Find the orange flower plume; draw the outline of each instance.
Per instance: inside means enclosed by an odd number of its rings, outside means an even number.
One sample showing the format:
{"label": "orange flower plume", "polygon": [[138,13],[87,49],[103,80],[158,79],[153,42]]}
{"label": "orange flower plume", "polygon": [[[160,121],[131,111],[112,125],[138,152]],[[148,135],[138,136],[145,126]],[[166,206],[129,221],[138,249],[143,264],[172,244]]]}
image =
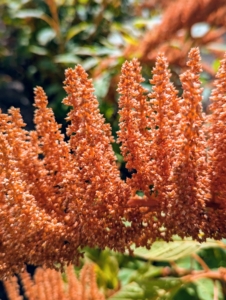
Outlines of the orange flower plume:
{"label": "orange flower plume", "polygon": [[188,70],[180,76],[184,94],[179,98],[178,92],[170,81],[170,73],[166,59],[162,53],[158,55],[151,82],[153,88],[149,93],[142,85],[141,67],[136,59],[124,63],[118,89],[120,96],[119,100],[120,116],[118,138],[126,166],[131,171],[131,178],[121,179],[111,144],[114,140],[111,134],[111,129],[100,113],[92,82],[81,66],[66,70],[65,89],[67,96],[62,102],[72,108],[67,117],[69,142],[65,141],[51,109],[47,107],[47,98],[41,86],[35,89],[35,118],[36,130],[31,132],[25,130],[22,118],[18,110],[12,107],[7,114],[0,113],[0,238],[0,277],[4,278],[23,270],[26,263],[54,268],[57,262],[62,268],[65,264],[77,263],[85,246],[111,249],[123,252],[132,245],[149,247],[158,237],[169,242],[175,233],[181,237],[189,236],[201,242],[209,237],[219,239],[226,237],[225,209],[226,205],[226,143],[225,121],[226,63],[226,55],[222,62],[216,77],[215,88],[212,93],[211,115],[207,117],[201,110],[202,90],[199,76],[201,69],[199,50],[195,48],[189,52]]}

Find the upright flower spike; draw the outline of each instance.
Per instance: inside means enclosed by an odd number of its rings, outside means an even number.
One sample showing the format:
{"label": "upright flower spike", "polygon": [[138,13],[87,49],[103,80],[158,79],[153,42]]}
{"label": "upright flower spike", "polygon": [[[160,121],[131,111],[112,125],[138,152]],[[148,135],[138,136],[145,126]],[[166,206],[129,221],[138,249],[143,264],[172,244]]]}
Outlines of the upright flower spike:
{"label": "upright flower spike", "polygon": [[[67,133],[70,137],[69,143],[73,158],[73,165],[76,171],[77,177],[76,184],[69,187],[69,191],[74,197],[74,210],[79,217],[81,245],[96,246],[102,248],[107,246],[113,249],[122,250],[129,245],[132,238],[132,234],[128,235],[128,229],[124,223],[127,200],[129,197],[129,189],[126,185],[120,178],[120,174],[116,164],[116,159],[110,143],[113,141],[109,124],[105,124],[103,118],[98,109],[98,102],[93,93],[93,88],[92,81],[87,78],[87,75],[81,66],[78,66],[74,69],[66,69],[65,89],[68,95],[62,103],[74,107],[68,114],[67,120],[71,122],[67,129]],[[138,236],[140,232],[136,226]],[[132,223],[136,223],[135,218]]]}
{"label": "upright flower spike", "polygon": [[120,116],[119,124],[120,130],[118,133],[118,142],[122,143],[121,150],[126,163],[127,169],[139,169],[140,163],[145,157],[143,152],[148,149],[142,148],[137,141],[141,139],[142,147],[146,140],[150,139],[150,130],[147,129],[150,125],[150,122],[148,118],[148,112],[149,108],[145,94],[147,90],[143,88],[141,84],[144,80],[140,74],[141,68],[139,63],[136,58],[130,62],[126,61],[122,67],[119,85],[118,86],[118,91],[121,95],[119,100]]}
{"label": "upright flower spike", "polygon": [[207,128],[209,137],[208,144],[209,149],[208,153],[210,186],[211,194],[208,211],[208,223],[212,225],[206,228],[207,234],[212,237],[217,239],[225,237],[226,230],[226,226],[225,222],[226,214],[225,210],[226,206],[226,131],[225,127],[226,121],[226,53],[220,64],[220,67],[216,75],[216,79],[214,83],[215,87],[210,95],[211,103],[210,107],[211,113],[207,118],[207,122],[211,125]]}
{"label": "upright flower spike", "polygon": [[[56,123],[52,109],[47,107],[48,102],[47,97],[44,91],[41,87],[36,87],[34,91],[35,93],[35,102],[34,106],[36,107],[34,121],[36,125],[36,131],[38,138],[39,154],[43,155],[42,163],[42,167],[46,174],[43,178],[39,178],[40,187],[36,191],[36,198],[38,198],[40,202],[44,201],[43,205],[50,210],[55,212],[54,216],[61,222],[68,219],[69,217],[66,212],[69,200],[69,196],[66,200],[65,193],[66,193],[69,180],[71,185],[72,172],[73,168],[71,164],[71,158],[68,145],[64,140],[64,137],[59,130],[61,126]],[[46,202],[47,197],[48,201]]]}
{"label": "upright flower spike", "polygon": [[[74,300],[72,299],[81,300],[86,300],[90,299],[95,300],[105,300],[105,298],[98,288],[96,280],[95,267],[93,264],[85,264],[80,272],[80,278],[77,278],[73,265],[70,265],[65,268],[67,283],[63,278],[61,273],[54,270],[39,267],[35,270],[35,274],[31,279],[31,275],[26,271],[19,275],[25,296],[30,300],[42,300],[46,299],[59,300]],[[3,282],[5,288],[8,296],[10,300],[22,300],[25,298],[20,295],[20,287],[18,283],[18,279],[15,275],[9,279]]]}
{"label": "upright flower spike", "polygon": [[[1,128],[0,139],[0,160],[1,172],[0,191],[0,234],[1,238],[0,249],[0,277],[11,275],[12,273],[21,271],[24,267],[24,263],[34,263],[36,264],[45,262],[45,249],[43,252],[42,244],[46,243],[49,252],[47,258],[53,250],[58,249],[56,231],[58,236],[62,226],[56,226],[50,216],[42,209],[38,206],[36,200],[29,190],[30,186],[26,179],[26,169],[30,166],[23,164],[24,152],[29,156],[29,142],[27,142],[27,133],[20,127],[24,125],[18,110],[12,108],[6,124],[6,118],[2,114],[1,119],[3,122],[0,127]],[[56,238],[54,249],[51,245],[55,239]],[[50,240],[45,240],[47,235]]]}
{"label": "upright flower spike", "polygon": [[[1,237],[0,252],[0,276],[6,276],[23,267],[27,252],[25,250],[26,241],[30,234],[35,232],[32,229],[27,233],[27,237],[24,233],[24,227],[28,218],[31,223],[32,219],[31,217],[34,212],[34,199],[29,193],[26,188],[26,182],[23,181],[20,170],[19,159],[25,142],[22,138],[23,129],[21,128],[24,124],[18,110],[14,109],[11,109],[11,115],[6,115],[1,113],[0,118],[1,122],[0,127],[0,172],[1,176],[0,185],[0,233]],[[13,116],[17,115],[18,118],[15,124],[12,122]],[[15,259],[11,261],[13,254]],[[36,221],[34,216],[34,221],[33,225]],[[19,133],[17,137],[16,133]]]}
{"label": "upright flower spike", "polygon": [[74,199],[74,195],[70,193],[70,189],[69,186],[76,184],[77,176],[74,167],[70,151],[69,146],[64,140],[64,135],[60,133],[60,129],[61,125],[58,125],[55,119],[52,109],[47,107],[48,102],[46,94],[40,86],[35,89],[35,106],[36,108],[34,120],[36,127],[37,141],[39,152],[43,157],[41,160],[42,167],[36,182],[36,189],[33,189],[33,194],[41,207],[47,211],[47,212],[56,223],[61,225],[61,230],[59,233],[59,237],[61,236],[62,242],[60,254],[63,263],[66,260],[65,253],[70,262],[74,251],[75,260],[79,256],[76,249],[80,244],[79,232],[75,230],[78,225],[79,215],[75,214]]}
{"label": "upright flower spike", "polygon": [[[153,179],[153,189],[161,205],[160,215],[158,215],[159,224],[166,226],[166,216],[171,209],[171,198],[168,194],[171,192],[170,183],[171,185],[170,178],[172,170],[172,166],[176,158],[176,151],[175,142],[178,138],[179,133],[178,128],[178,124],[181,117],[180,113],[178,93],[170,81],[170,74],[167,61],[163,54],[160,53],[156,60],[156,64],[153,70],[153,78],[149,82],[153,85],[152,92],[148,95],[150,98],[151,114],[150,116],[156,126],[152,128],[153,136],[153,142],[155,150],[155,155],[156,173]],[[164,238],[169,241],[172,237],[170,231],[166,231]]]}
{"label": "upright flower spike", "polygon": [[[0,129],[0,179],[0,233],[1,237],[0,250],[0,277],[7,276],[15,272],[20,272],[24,267],[24,263],[53,267],[56,260],[63,265],[65,261],[71,261],[79,257],[77,249],[79,242],[78,237],[75,233],[73,224],[69,227],[65,219],[65,214],[54,213],[54,203],[52,203],[51,210],[49,205],[51,193],[46,192],[42,193],[43,182],[48,180],[48,174],[41,160],[38,159],[37,135],[28,132],[22,128],[25,125],[18,110],[13,108],[9,110],[9,116],[1,114]],[[60,195],[56,191],[56,197]],[[67,195],[65,192],[64,196],[66,199]],[[73,230],[73,237],[70,236]],[[39,193],[36,192],[40,189]]]}
{"label": "upright flower spike", "polygon": [[210,122],[211,126],[209,130],[211,135],[209,141],[208,140],[209,150],[210,171],[211,177],[211,191],[212,197],[211,202],[218,204],[221,208],[226,208],[226,53],[224,58],[221,62],[220,67],[216,75],[216,79],[214,83],[215,87],[212,92],[211,97],[211,102],[210,109],[212,112],[208,120]]}
{"label": "upright flower spike", "polygon": [[[129,63],[127,62],[123,65],[121,77],[118,90],[122,95],[119,100],[120,113],[120,121],[119,142],[122,142],[122,152],[127,162],[127,167],[135,169],[136,173],[132,175],[132,179],[126,179],[132,190],[132,194],[128,203],[130,206],[145,207],[149,207],[150,213],[143,218],[151,229],[144,234],[146,241],[161,235],[159,229],[164,223],[161,212],[167,210],[168,203],[167,190],[168,179],[170,174],[174,151],[173,142],[176,132],[177,125],[175,118],[179,111],[177,92],[169,80],[170,74],[167,68],[168,64],[164,56],[160,54],[157,59],[156,66],[153,72],[153,80],[150,82],[154,85],[153,92],[148,96],[152,99],[149,102],[144,94],[146,91],[141,85],[143,79],[140,74],[141,69],[136,59]],[[142,198],[134,195],[137,190],[145,193]],[[164,236],[167,240],[171,240],[171,236]]]}
{"label": "upright flower spike", "polygon": [[156,161],[157,175],[154,181],[154,188],[158,193],[160,199],[165,197],[165,193],[163,191],[167,184],[170,175],[172,163],[175,159],[174,155],[175,151],[174,143],[177,132],[178,117],[179,109],[177,94],[178,93],[170,81],[170,74],[167,61],[163,54],[159,54],[156,61],[156,64],[153,70],[153,78],[149,82],[153,85],[152,92],[148,95],[150,98],[150,103],[152,110],[152,119],[155,120],[155,126],[153,129],[153,138],[156,150]]}
{"label": "upright flower spike", "polygon": [[155,178],[157,176],[156,153],[156,146],[154,136],[156,126],[154,117],[153,109],[150,105],[145,94],[147,90],[143,88],[141,84],[144,80],[140,74],[141,70],[138,60],[134,59],[130,62],[125,62],[123,66],[119,84],[118,91],[121,95],[119,99],[120,116],[119,123],[120,130],[118,133],[118,140],[121,144],[121,148],[122,154],[126,162],[126,168],[134,170],[131,180],[128,177],[126,181],[131,189],[131,194],[128,200],[128,206],[133,207],[139,211],[143,211],[142,207],[147,207],[143,209],[148,213],[143,215],[141,223],[146,225],[146,230],[140,232],[140,236],[133,239],[137,245],[146,245],[157,238],[161,236],[159,220],[155,217],[160,210],[160,201],[155,196],[152,189]]}
{"label": "upright flower spike", "polygon": [[199,50],[195,48],[189,52],[189,62],[186,64],[191,68],[180,76],[183,89],[183,96],[180,102],[181,106],[181,112],[182,116],[180,124],[180,141],[177,145],[177,153],[178,157],[174,164],[174,168],[171,179],[173,183],[172,189],[176,195],[174,198],[173,205],[168,222],[168,226],[175,229],[172,230],[181,236],[191,236],[196,239],[201,239],[200,232],[204,230],[203,225],[205,221],[205,216],[204,211],[205,205],[205,201],[209,195],[208,190],[209,181],[207,176],[208,172],[206,160],[206,146],[203,128],[203,120],[201,104],[202,97],[199,76],[201,70]]}
{"label": "upright flower spike", "polygon": [[[151,114],[151,108],[148,102],[145,94],[147,90],[143,88],[141,84],[144,80],[140,74],[141,68],[137,59],[134,59],[130,62],[125,62],[122,68],[122,73],[118,87],[118,91],[121,95],[119,99],[120,116],[119,123],[120,130],[118,133],[118,142],[121,143],[121,149],[127,168],[135,171],[131,179],[127,179],[127,183],[132,188],[130,200],[129,200],[128,204],[132,206],[148,206],[154,209],[154,210],[158,208],[159,204],[151,195],[150,187],[153,183],[156,172],[155,155],[155,146],[153,142],[154,136],[153,132],[156,125],[153,121]],[[136,195],[138,191],[144,194],[142,198]]]}

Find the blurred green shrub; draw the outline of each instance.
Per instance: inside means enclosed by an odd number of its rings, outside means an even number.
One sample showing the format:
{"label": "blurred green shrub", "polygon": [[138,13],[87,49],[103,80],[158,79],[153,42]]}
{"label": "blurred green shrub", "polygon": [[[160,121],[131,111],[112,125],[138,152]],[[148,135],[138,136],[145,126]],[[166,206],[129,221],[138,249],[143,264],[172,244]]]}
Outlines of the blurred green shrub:
{"label": "blurred green shrub", "polygon": [[[0,7],[0,89],[15,81],[20,82],[28,103],[33,97],[33,88],[37,85],[43,86],[55,111],[58,120],[62,123],[66,113],[65,107],[60,104],[65,94],[62,88],[65,68],[71,67],[80,62],[85,69],[91,72],[100,64],[103,57],[113,57],[110,62],[94,81],[100,101],[105,98],[109,90],[110,81],[113,75],[119,72],[122,61],[122,51],[127,43],[133,41],[133,32],[130,25],[130,19],[133,15],[134,3],[125,1],[98,0],[94,1],[81,0],[77,1],[69,0],[39,0],[35,1],[23,0],[0,0]],[[109,121],[115,110],[112,106],[116,99],[109,99],[110,105],[103,104],[101,111],[105,113]],[[115,70],[110,68],[117,66]]]}

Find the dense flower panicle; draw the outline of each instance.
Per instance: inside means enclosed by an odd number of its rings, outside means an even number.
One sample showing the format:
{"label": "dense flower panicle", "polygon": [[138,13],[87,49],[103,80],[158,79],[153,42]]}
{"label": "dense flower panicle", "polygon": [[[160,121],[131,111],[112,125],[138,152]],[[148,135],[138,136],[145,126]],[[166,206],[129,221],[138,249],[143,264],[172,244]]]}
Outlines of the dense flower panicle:
{"label": "dense flower panicle", "polygon": [[[0,277],[2,278],[24,269],[24,264],[44,265],[53,268],[56,262],[62,267],[67,263],[76,263],[81,255],[80,249],[86,246],[103,248],[107,247],[122,252],[132,244],[149,247],[158,238],[170,241],[174,233],[182,237],[189,236],[200,241],[209,237],[226,238],[225,208],[226,204],[226,143],[225,121],[226,67],[226,58],[222,61],[211,97],[212,102],[211,106],[212,114],[207,118],[203,115],[201,106],[202,92],[199,76],[201,69],[199,49],[192,49],[189,54],[188,70],[180,76],[184,93],[181,98],[177,96],[177,92],[170,80],[170,74],[165,56],[159,53],[153,73],[152,90],[148,95],[142,84],[141,67],[136,59],[124,63],[118,90],[121,95],[119,100],[120,116],[118,139],[127,168],[132,170],[132,176],[125,181],[121,179],[111,144],[113,140],[110,125],[106,124],[99,110],[92,83],[81,66],[66,70],[65,89],[68,96],[62,101],[72,108],[67,117],[69,141],[65,142],[51,109],[47,107],[47,98],[41,87],[35,88],[35,117],[36,131],[29,132],[24,129],[25,125],[18,110],[11,107],[8,114],[0,113]],[[208,139],[205,134],[209,127]]]}
{"label": "dense flower panicle", "polygon": [[[47,299],[56,300],[104,300],[105,298],[103,294],[99,290],[96,281],[96,275],[94,269],[95,265],[90,263],[86,263],[81,270],[80,278],[77,278],[74,268],[71,264],[65,268],[66,282],[64,282],[62,277],[60,273],[55,270],[48,269],[44,268],[37,268],[32,279],[30,275],[27,271],[20,273],[20,277],[26,299],[31,300],[49,300]],[[23,298],[20,294],[20,290],[18,282],[17,277],[13,276],[8,280],[4,281],[4,285],[8,296],[10,300],[22,300]]]}
{"label": "dense flower panicle", "polygon": [[[140,74],[141,68],[138,61],[135,59],[130,62],[125,62],[122,68],[122,73],[119,84],[118,91],[121,95],[119,99],[120,116],[119,123],[120,130],[118,133],[118,142],[121,143],[121,148],[122,154],[126,162],[126,168],[136,172],[132,175],[132,179],[127,179],[127,183],[131,188],[131,197],[130,201],[131,205],[137,202],[135,200],[143,200],[139,203],[148,203],[150,196],[150,186],[153,182],[156,171],[156,166],[154,158],[156,150],[153,142],[154,136],[153,130],[156,126],[152,119],[152,112],[151,107],[147,100],[145,93],[146,91],[141,84],[144,80]],[[158,206],[158,203],[153,199],[150,200],[150,206]],[[141,198],[135,194],[139,191],[145,195]]]}
{"label": "dense flower panicle", "polygon": [[7,291],[8,298],[11,300],[23,300],[23,298],[20,294],[20,287],[18,283],[17,278],[16,276],[13,276],[9,279],[4,281],[5,290]]}
{"label": "dense flower panicle", "polygon": [[176,154],[171,177],[172,185],[171,187],[175,194],[174,194],[170,216],[176,220],[174,222],[169,219],[169,226],[174,228],[174,233],[179,232],[182,236],[185,235],[191,236],[197,239],[199,238],[202,227],[203,218],[205,217],[204,210],[204,203],[205,199],[208,194],[208,174],[206,158],[206,154],[205,137],[203,133],[203,118],[201,105],[202,95],[202,90],[200,87],[199,75],[201,71],[199,50],[195,48],[190,51],[189,55],[188,70],[180,76],[183,89],[182,99],[180,101],[180,113],[181,117],[178,125],[179,139],[175,141],[175,148]]}
{"label": "dense flower panicle", "polygon": [[212,201],[218,204],[224,209],[226,206],[226,146],[226,54],[222,61],[218,72],[216,76],[215,87],[213,90],[210,98],[212,103],[210,106],[212,113],[208,120],[211,125],[210,129],[209,150],[210,172],[211,176],[211,187]]}
{"label": "dense flower panicle", "polygon": [[[44,169],[46,176],[39,180],[40,185],[36,195],[40,200],[44,202],[43,205],[46,210],[49,204],[49,210],[55,210],[55,218],[64,217],[67,204],[66,201],[65,196],[67,181],[67,176],[71,169],[69,148],[67,143],[64,141],[64,137],[59,130],[61,126],[56,123],[52,110],[46,107],[48,103],[46,95],[41,87],[37,87],[35,90],[35,105],[37,109],[35,113],[34,121],[36,125],[36,131],[38,138],[38,147],[39,155],[43,157],[42,162],[42,169]],[[61,197],[62,190],[64,190],[64,195]],[[48,203],[44,200],[48,197]]]}
{"label": "dense flower panicle", "polygon": [[[136,219],[142,221],[140,225],[140,233],[137,238],[134,234],[133,239],[137,246],[147,245],[152,241],[161,236],[159,220],[156,216],[160,209],[160,202],[157,200],[153,191],[153,185],[157,172],[156,158],[155,129],[156,127],[153,108],[150,104],[145,93],[148,91],[143,88],[141,84],[144,80],[140,74],[141,70],[138,60],[134,59],[130,62],[125,62],[122,68],[122,73],[119,84],[118,91],[121,95],[119,99],[120,116],[119,123],[120,130],[118,133],[118,141],[121,145],[122,154],[126,162],[126,167],[133,171],[132,178],[127,178],[126,182],[131,190],[128,200],[129,207],[135,207],[138,212],[140,211],[142,215],[136,215]],[[142,214],[140,207],[148,207],[147,214]]]}
{"label": "dense flower panicle", "polygon": [[[210,184],[210,191],[211,199],[210,203],[212,207],[209,208],[208,220],[212,225],[209,229],[209,235],[219,239],[224,233],[226,229],[225,219],[226,215],[225,209],[226,207],[226,149],[226,128],[225,130],[226,122],[226,54],[221,62],[220,67],[216,75],[216,79],[214,83],[215,87],[212,92],[210,97],[211,101],[210,109],[212,112],[207,118],[208,127],[206,128],[209,130],[208,149],[209,174]],[[215,209],[220,208],[220,213]]]}
{"label": "dense flower panicle", "polygon": [[[47,108],[48,100],[41,86],[35,89],[35,105],[37,108],[34,119],[36,126],[36,133],[38,137],[37,144],[39,157],[41,154],[42,170],[46,175],[45,176],[41,175],[37,180],[36,189],[33,193],[39,204],[51,217],[51,221],[58,226],[58,235],[59,243],[58,247],[61,249],[56,251],[63,261],[73,253],[77,255],[77,248],[80,244],[80,239],[79,234],[76,230],[78,222],[77,221],[78,217],[74,212],[74,210],[69,209],[70,203],[74,201],[68,187],[69,185],[73,185],[77,177],[73,167],[73,162],[69,147],[69,145],[64,141],[64,137],[59,130],[61,126],[55,120],[52,109]],[[53,247],[56,245],[53,242]]]}
{"label": "dense flower panicle", "polygon": [[[27,167],[25,166],[21,167],[21,154],[26,148],[26,143],[21,139],[23,130],[20,128],[23,124],[17,110],[11,109],[11,115],[7,117],[1,114],[2,123],[0,136],[1,158],[0,156],[1,166],[1,201],[0,219],[1,237],[1,252],[0,256],[1,264],[1,268],[0,272],[5,273],[9,268],[13,268],[14,263],[21,266],[21,256],[23,261],[26,256],[25,252],[23,256],[24,248],[29,245],[25,242],[37,231],[38,227],[34,226],[38,223],[40,217],[41,222],[44,222],[45,217],[35,209],[35,200],[29,193],[27,189],[26,183],[23,179],[23,170]],[[24,223],[28,221],[30,224],[30,229],[25,233]],[[13,116],[17,115],[17,122],[13,124]],[[14,262],[12,259],[15,252],[16,253]],[[15,140],[15,134],[19,134]]]}
{"label": "dense flower panicle", "polygon": [[[0,276],[2,277],[14,272],[18,272],[23,269],[25,262],[38,265],[44,263],[52,267],[55,259],[61,261],[63,256],[67,256],[73,253],[76,257],[76,249],[74,245],[69,249],[68,245],[64,245],[67,234],[67,230],[63,223],[58,220],[62,218],[54,213],[54,205],[49,206],[49,194],[41,191],[45,188],[45,181],[48,181],[48,175],[45,169],[42,161],[38,159],[38,145],[33,144],[39,140],[33,134],[29,135],[25,130],[21,128],[24,124],[18,110],[10,109],[8,118],[3,114],[1,114],[3,122],[1,127],[0,140],[1,154],[0,158],[1,172],[1,178],[0,223],[1,233]],[[51,191],[51,184],[48,189]]]}
{"label": "dense flower panicle", "polygon": [[[111,144],[113,141],[109,124],[105,124],[103,116],[99,112],[97,100],[93,93],[94,89],[91,81],[81,66],[78,66],[74,69],[68,69],[66,72],[65,89],[68,95],[62,103],[74,107],[69,113],[67,119],[72,123],[68,126],[67,133],[70,137],[69,144],[71,151],[72,149],[73,162],[77,178],[75,185],[71,185],[67,190],[74,196],[74,205],[72,202],[70,209],[74,209],[79,219],[79,223],[82,224],[80,231],[81,245],[97,246],[102,247],[108,246],[117,250],[122,250],[130,244],[130,240],[136,232],[132,230],[130,235],[126,232],[134,227],[133,225],[128,230],[124,223],[126,212],[126,206],[130,191],[125,182],[120,179],[120,174],[116,164],[116,159]],[[138,236],[140,232],[136,229],[140,226],[135,226]],[[134,218],[133,223],[136,222]]]}
{"label": "dense flower panicle", "polygon": [[130,62],[125,62],[122,68],[120,80],[118,87],[118,91],[121,96],[119,100],[120,116],[119,124],[120,130],[118,133],[118,142],[122,143],[121,150],[128,169],[137,169],[142,166],[140,164],[145,157],[143,153],[146,149],[142,148],[137,141],[140,140],[142,145],[146,142],[149,147],[148,141],[151,139],[150,130],[150,122],[148,114],[149,108],[146,96],[143,94],[148,91],[144,89],[141,84],[144,80],[141,75],[141,68],[137,59],[134,59]]}
{"label": "dense flower panicle", "polygon": [[174,159],[174,147],[173,142],[175,139],[174,135],[176,134],[175,121],[178,110],[177,100],[176,95],[177,93],[169,79],[170,75],[168,68],[168,64],[164,55],[160,54],[157,58],[155,67],[153,69],[153,78],[149,81],[153,86],[152,91],[149,95],[151,108],[152,108],[151,119],[153,120],[154,126],[152,126],[153,138],[153,143],[155,146],[156,151],[154,159],[156,164],[155,169],[156,174],[155,174],[153,182],[154,186],[154,190],[158,193],[158,197],[161,199],[165,197],[164,192],[165,187],[167,184],[171,169],[172,162]]}
{"label": "dense flower panicle", "polygon": [[[154,120],[153,133],[153,143],[155,146],[156,151],[154,159],[155,161],[155,175],[151,184],[153,185],[153,192],[157,197],[157,198],[160,203],[160,210],[158,218],[162,226],[166,226],[166,217],[172,209],[173,206],[171,202],[170,193],[173,193],[170,183],[170,179],[173,164],[178,157],[176,146],[176,140],[181,138],[178,127],[180,119],[180,114],[179,99],[177,96],[177,92],[170,80],[170,73],[168,69],[168,64],[163,54],[159,54],[156,60],[156,64],[153,70],[153,78],[149,81],[153,86],[152,91],[149,95],[152,112],[151,119]],[[164,237],[166,240],[170,240],[172,234],[168,235],[167,230]],[[172,219],[170,223],[174,222]]]}

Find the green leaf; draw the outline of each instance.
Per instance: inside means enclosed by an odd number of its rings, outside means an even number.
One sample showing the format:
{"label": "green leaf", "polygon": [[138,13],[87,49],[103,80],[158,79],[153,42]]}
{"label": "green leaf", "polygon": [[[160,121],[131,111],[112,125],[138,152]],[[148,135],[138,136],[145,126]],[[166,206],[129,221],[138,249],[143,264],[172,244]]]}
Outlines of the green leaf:
{"label": "green leaf", "polygon": [[101,251],[97,249],[87,249],[86,251],[86,255],[88,259],[90,259],[96,264],[96,268],[97,278],[99,286],[101,286],[105,288],[109,288],[114,289],[118,287],[118,277],[117,279],[118,271],[118,262],[115,256],[111,252],[107,250]]}
{"label": "green leaf", "polygon": [[56,37],[56,32],[51,28],[45,28],[41,30],[40,30],[37,35],[37,39],[40,45],[45,46],[45,45]]}
{"label": "green leaf", "polygon": [[[196,286],[197,291],[200,300],[210,300],[214,299],[214,284],[212,280],[205,278],[194,282],[194,283]],[[217,281],[218,296],[218,300],[224,299],[223,295],[222,294],[222,290],[220,285]]]}
{"label": "green leaf", "polygon": [[108,288],[113,289],[117,288],[118,284],[118,280],[117,276],[118,272],[118,266],[117,262],[115,258],[111,256],[107,256],[105,262],[102,266],[98,265],[96,266],[97,276],[98,280],[102,286],[106,286]]}
{"label": "green leaf", "polygon": [[170,297],[169,299],[178,300],[182,300],[180,299],[187,300],[199,300],[198,292],[197,291],[196,286],[192,283],[190,283],[185,286],[182,286],[173,297],[174,298]]}
{"label": "green leaf", "polygon": [[195,253],[201,249],[215,247],[219,247],[219,243],[218,241],[210,240],[202,244],[189,238],[183,240],[177,237],[175,237],[173,242],[156,241],[152,246],[153,247],[149,250],[147,249],[142,247],[134,249],[134,255],[145,259],[159,261],[174,261],[179,259],[180,258],[188,256],[192,254],[193,253]]}
{"label": "green leaf", "polygon": [[64,54],[57,55],[54,57],[54,61],[57,63],[68,64],[78,64],[80,61],[80,59],[76,56],[70,53],[66,53]]}
{"label": "green leaf", "polygon": [[120,299],[123,300],[133,300],[131,299],[138,300],[144,300],[144,294],[143,290],[137,283],[133,282],[123,287],[117,292],[112,296],[107,300],[118,300]]}
{"label": "green leaf", "polygon": [[199,270],[200,268],[200,266],[197,261],[190,256],[185,256],[187,257],[180,258],[176,263],[177,267],[190,270],[188,269]]}
{"label": "green leaf", "polygon": [[96,95],[98,99],[103,99],[106,95],[109,89],[111,77],[109,74],[110,73],[104,72],[106,73],[102,73],[102,75],[95,79],[93,82],[95,90],[95,95]]}
{"label": "green leaf", "polygon": [[215,59],[212,64],[213,69],[216,73],[217,72],[220,66],[220,59]]}
{"label": "green leaf", "polygon": [[71,51],[77,55],[82,55],[93,56],[93,55],[98,56],[111,55],[118,56],[123,52],[119,49],[114,49],[108,48],[111,45],[108,45],[108,47],[105,46],[105,45],[101,46],[92,46],[74,47],[75,48]]}
{"label": "green leaf", "polygon": [[141,29],[147,26],[150,21],[148,17],[148,19],[140,18],[136,18],[135,20],[134,18],[133,25],[137,28],[141,28]]}
{"label": "green leaf", "polygon": [[123,27],[120,23],[115,23],[112,25],[112,29],[118,31],[118,33],[120,33],[122,38],[129,44],[134,45],[138,45],[139,41],[138,42],[137,38],[136,38],[132,36],[131,31],[134,35],[134,32],[132,31],[136,30],[132,27],[134,26],[129,26],[127,23],[127,27]]}
{"label": "green leaf", "polygon": [[44,15],[43,11],[36,9],[25,9],[18,11],[15,15],[15,17],[24,19],[25,18],[42,18]]}
{"label": "green leaf", "polygon": [[123,33],[122,35],[124,40],[125,40],[127,44],[132,45],[133,45],[137,46],[139,42],[136,38],[134,38],[129,34]]}
{"label": "green leaf", "polygon": [[222,267],[226,267],[226,253],[225,249],[215,247],[215,248],[204,249],[200,251],[199,250],[199,255],[206,263],[209,267],[209,268],[214,269],[212,268],[216,269]]}
{"label": "green leaf", "polygon": [[47,55],[48,51],[47,52],[46,48],[40,47],[33,45],[32,44],[29,48],[29,51],[35,54],[40,55]]}
{"label": "green leaf", "polygon": [[8,1],[10,0],[0,0],[0,5],[7,5],[13,13],[19,11],[17,10],[22,9],[20,8],[31,0],[21,0],[23,1],[14,0]]}
{"label": "green leaf", "polygon": [[86,29],[91,25],[85,22],[82,22],[80,23],[79,24],[74,26],[69,29],[67,34],[66,37],[66,41],[68,41],[82,31]]}
{"label": "green leaf", "polygon": [[86,71],[94,67],[99,63],[99,59],[95,57],[90,57],[92,58],[89,58],[83,61],[83,67]]}
{"label": "green leaf", "polygon": [[118,162],[121,163],[123,162],[123,156],[121,154],[117,153],[115,153],[116,157]]}
{"label": "green leaf", "polygon": [[18,10],[20,11],[16,12],[14,16],[17,18],[22,18],[20,19],[29,18],[36,18],[40,19],[44,21],[51,27],[55,30],[57,31],[56,28],[56,24],[54,20],[49,16],[42,11],[37,9],[24,9],[22,10]]}
{"label": "green leaf", "polygon": [[137,274],[135,273],[138,273],[132,270],[130,269],[132,268],[122,268],[119,270],[118,277],[122,285],[123,286],[129,283],[131,276],[133,276],[133,273]]}
{"label": "green leaf", "polygon": [[143,289],[145,293],[145,299],[150,299],[148,300],[155,299],[174,299],[174,296],[179,290],[183,285],[183,283],[179,278],[175,278],[167,277],[168,278],[163,278],[147,280],[143,280],[140,284],[140,285]]}

